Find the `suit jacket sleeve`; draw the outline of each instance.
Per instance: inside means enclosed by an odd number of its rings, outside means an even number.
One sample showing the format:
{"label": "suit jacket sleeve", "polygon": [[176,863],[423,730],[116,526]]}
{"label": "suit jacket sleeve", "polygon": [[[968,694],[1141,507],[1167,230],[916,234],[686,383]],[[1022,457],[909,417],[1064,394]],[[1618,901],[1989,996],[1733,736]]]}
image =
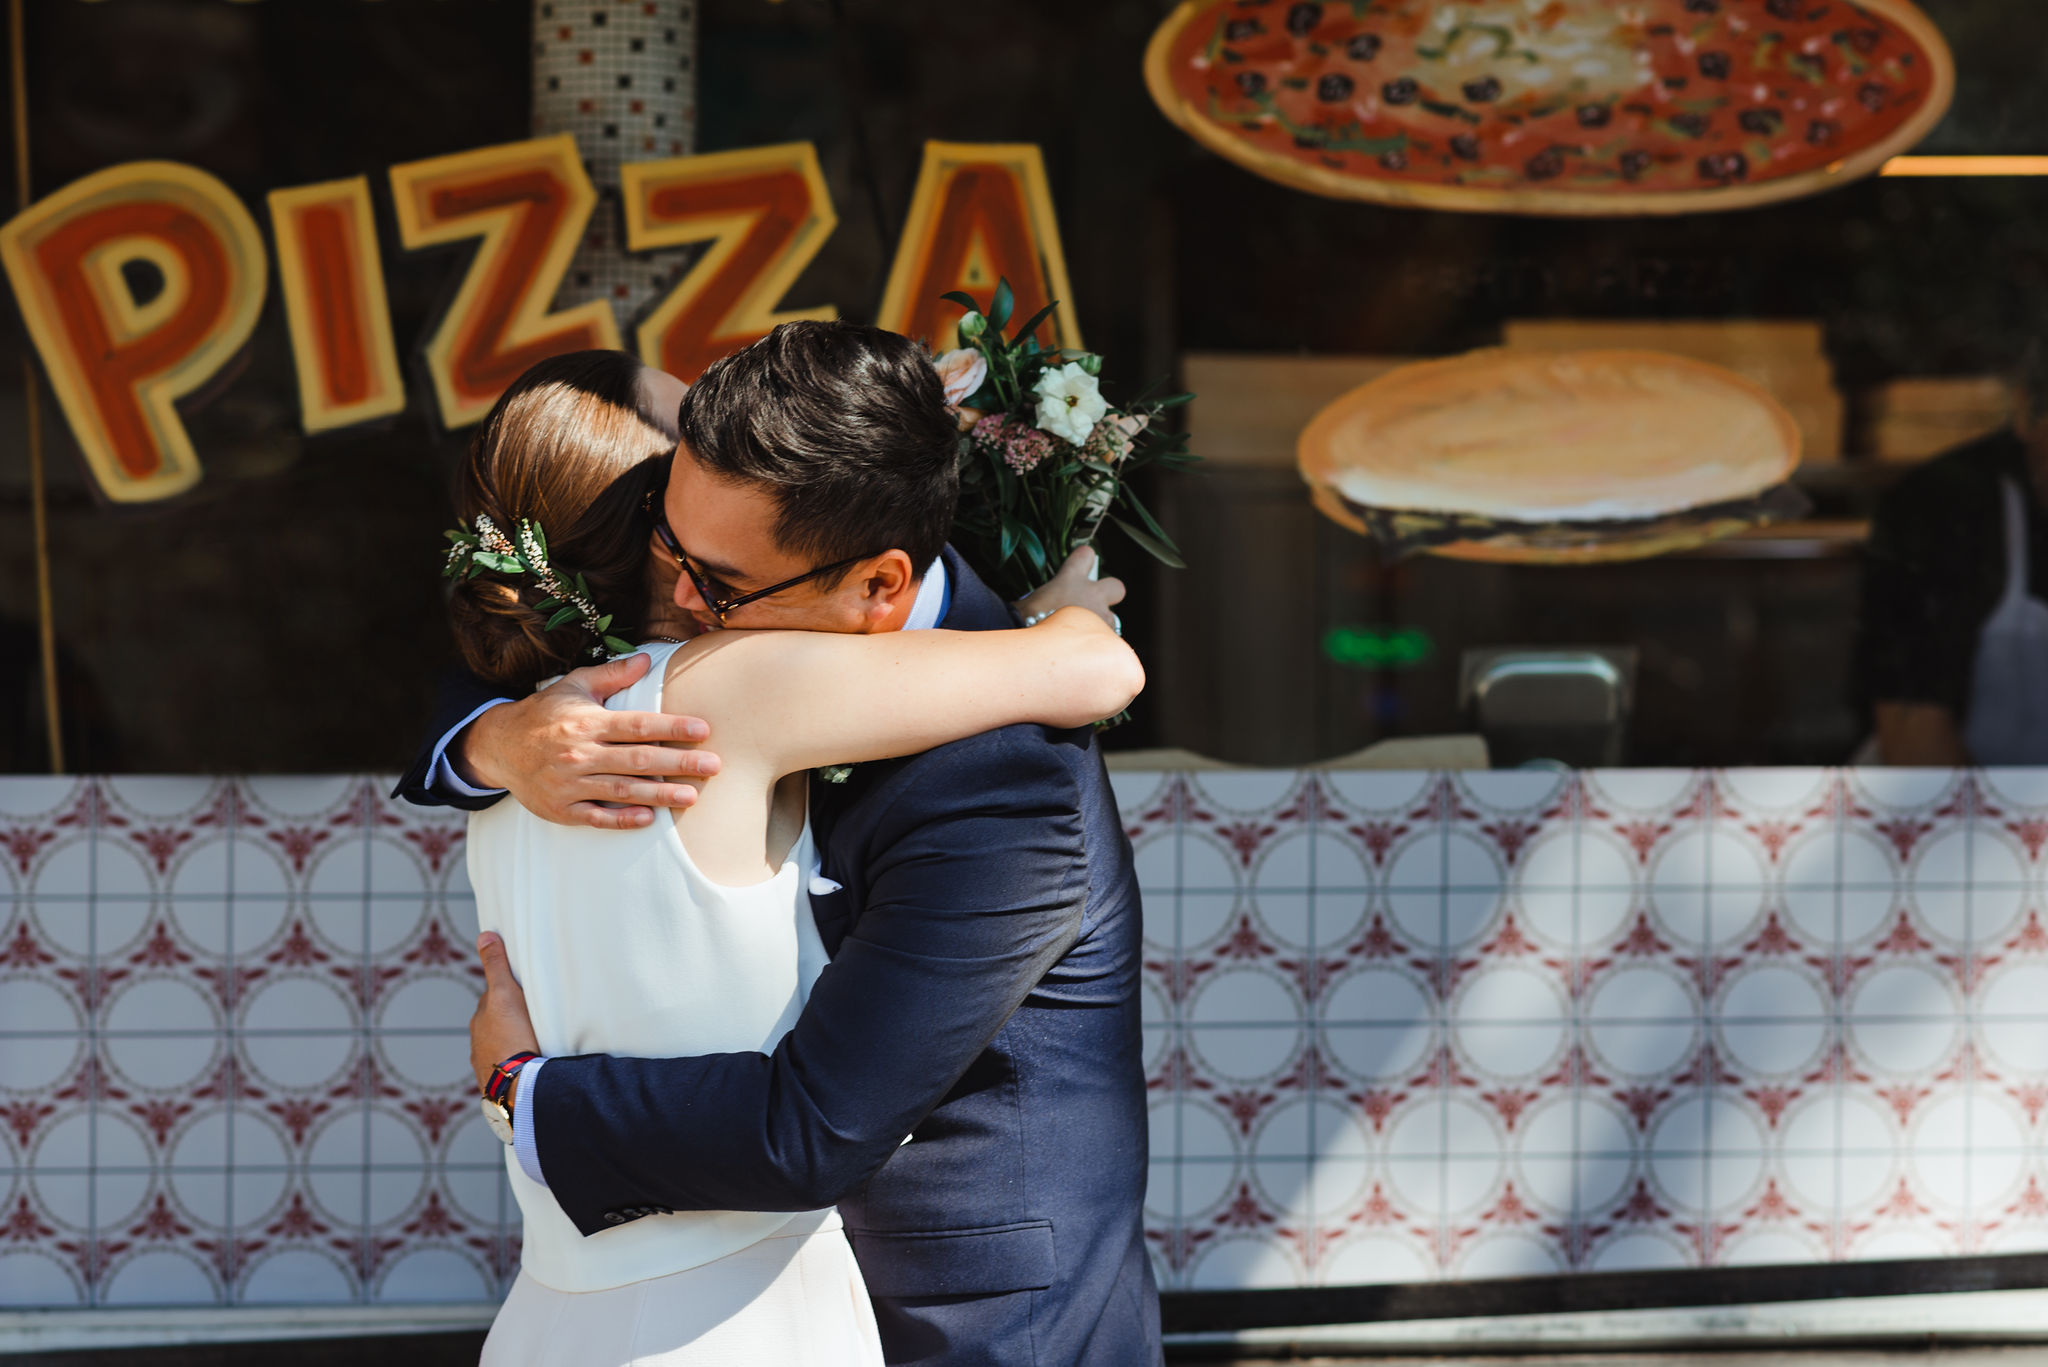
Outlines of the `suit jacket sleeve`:
{"label": "suit jacket sleeve", "polygon": [[583,1233],[597,1233],[620,1208],[802,1210],[831,1206],[871,1175],[945,1095],[1079,935],[1087,892],[1078,783],[1055,745],[1037,727],[1011,727],[912,761],[875,836],[859,919],[815,984],[799,1020],[774,1051],[654,1060],[592,1056],[551,1060],[534,1095],[535,1130],[542,1166],[553,1195]]}
{"label": "suit jacket sleeve", "polygon": [[462,669],[445,673],[438,688],[433,723],[421,749],[391,795],[421,806],[449,806],[464,810],[481,810],[497,802],[502,795],[471,796],[439,789],[432,785],[434,756],[438,745],[474,711],[485,704],[506,697],[503,690]]}

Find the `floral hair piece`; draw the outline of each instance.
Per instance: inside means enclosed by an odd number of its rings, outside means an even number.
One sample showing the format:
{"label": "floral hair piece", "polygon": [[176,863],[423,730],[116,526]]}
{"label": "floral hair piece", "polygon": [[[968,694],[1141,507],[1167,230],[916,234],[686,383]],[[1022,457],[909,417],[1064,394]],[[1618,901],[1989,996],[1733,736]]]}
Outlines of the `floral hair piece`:
{"label": "floral hair piece", "polygon": [[445,578],[468,581],[490,569],[509,576],[530,578],[547,596],[534,606],[536,611],[552,612],[543,630],[550,632],[578,617],[595,640],[589,651],[594,659],[633,652],[633,645],[609,633],[613,617],[598,612],[582,573],[573,573],[565,579],[549,562],[545,533],[535,520],[520,518],[517,543],[506,536],[486,514],[478,513],[472,529],[459,526],[443,533],[450,545],[442,572]]}

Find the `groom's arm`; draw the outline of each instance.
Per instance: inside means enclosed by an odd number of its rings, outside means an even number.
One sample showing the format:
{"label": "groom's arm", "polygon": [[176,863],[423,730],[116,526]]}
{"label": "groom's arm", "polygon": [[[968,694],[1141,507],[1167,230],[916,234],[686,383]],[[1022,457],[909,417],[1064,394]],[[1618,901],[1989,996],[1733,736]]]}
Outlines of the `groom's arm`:
{"label": "groom's arm", "polygon": [[859,921],[815,984],[795,1028],[770,1055],[742,1053],[659,1060],[589,1056],[552,1059],[535,1082],[530,1102],[540,1165],[554,1197],[586,1235],[604,1229],[629,1208],[803,1210],[832,1205],[875,1171],[943,1097],[1079,935],[1087,894],[1078,782],[1038,727],[1011,727],[947,749],[944,775],[919,775],[892,807]]}
{"label": "groom's arm", "polygon": [[618,829],[649,825],[656,807],[685,808],[694,802],[698,792],[689,782],[718,772],[718,756],[698,746],[709,737],[708,725],[696,718],[657,712],[612,711],[603,700],[643,678],[650,657],[638,654],[570,672],[548,688],[516,701],[466,672],[444,681],[433,736],[392,795],[423,805],[447,805],[473,811],[486,807],[508,792],[532,813],[556,823]]}
{"label": "groom's arm", "polygon": [[503,692],[466,670],[456,669],[444,675],[439,685],[428,739],[390,796],[423,806],[451,806],[466,810],[481,810],[503,796],[503,790],[484,790],[465,779],[453,766],[459,762],[470,725],[486,711],[508,700]]}

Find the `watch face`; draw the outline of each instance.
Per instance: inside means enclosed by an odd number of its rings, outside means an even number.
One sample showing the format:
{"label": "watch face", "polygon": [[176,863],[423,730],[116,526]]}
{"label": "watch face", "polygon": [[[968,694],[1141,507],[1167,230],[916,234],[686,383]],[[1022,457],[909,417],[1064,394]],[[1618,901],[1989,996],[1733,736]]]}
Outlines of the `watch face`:
{"label": "watch face", "polygon": [[484,1097],[480,1103],[487,1125],[492,1133],[503,1143],[509,1145],[515,1141],[511,1115],[503,1106]]}

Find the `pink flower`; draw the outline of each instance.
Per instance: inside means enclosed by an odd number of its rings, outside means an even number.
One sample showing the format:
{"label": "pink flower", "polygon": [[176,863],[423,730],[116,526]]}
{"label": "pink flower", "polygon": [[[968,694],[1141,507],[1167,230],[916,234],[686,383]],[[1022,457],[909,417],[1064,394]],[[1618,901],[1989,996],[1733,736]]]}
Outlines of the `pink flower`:
{"label": "pink flower", "polygon": [[1053,453],[1053,441],[1049,436],[1035,427],[1021,424],[1012,424],[1006,436],[1004,447],[1004,460],[1019,474],[1027,473]]}
{"label": "pink flower", "polygon": [[971,348],[960,348],[943,353],[933,361],[944,387],[944,397],[949,405],[960,405],[981,388],[987,374],[987,360],[979,350]]}
{"label": "pink flower", "polygon": [[980,445],[996,454],[1017,473],[1024,474],[1035,468],[1054,452],[1053,440],[1034,426],[1013,421],[1002,415],[990,415],[977,420],[970,429],[970,437]]}

